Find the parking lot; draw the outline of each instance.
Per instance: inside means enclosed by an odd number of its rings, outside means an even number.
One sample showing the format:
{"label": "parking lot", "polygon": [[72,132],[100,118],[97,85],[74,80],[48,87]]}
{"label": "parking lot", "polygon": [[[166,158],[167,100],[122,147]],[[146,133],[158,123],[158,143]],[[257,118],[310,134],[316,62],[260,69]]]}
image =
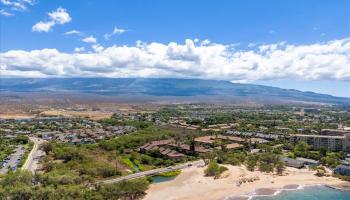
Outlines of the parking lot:
{"label": "parking lot", "polygon": [[18,167],[18,165],[21,159],[25,152],[25,149],[23,145],[19,145],[14,151],[14,153],[13,153],[6,158],[1,165],[0,174],[3,174],[7,173],[9,169],[13,171],[16,171]]}

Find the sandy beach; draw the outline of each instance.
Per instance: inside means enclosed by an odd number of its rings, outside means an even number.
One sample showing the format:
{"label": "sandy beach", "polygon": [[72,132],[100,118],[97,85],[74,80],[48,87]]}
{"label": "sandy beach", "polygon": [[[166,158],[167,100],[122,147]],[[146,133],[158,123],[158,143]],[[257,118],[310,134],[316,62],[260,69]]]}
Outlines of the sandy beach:
{"label": "sandy beach", "polygon": [[[154,184],[152,184],[148,190],[144,200],[225,200],[243,200],[248,199],[248,195],[252,194],[257,195],[272,195],[280,189],[295,189],[301,186],[314,185],[318,184],[337,185],[343,184],[350,185],[350,183],[342,181],[339,179],[331,177],[318,177],[313,174],[316,172],[305,169],[301,169],[287,168],[284,176],[279,176],[271,174],[263,173],[259,171],[251,172],[247,170],[244,166],[226,166],[230,169],[223,173],[220,179],[214,179],[211,177],[204,177],[204,168],[199,168],[195,167],[184,169],[180,175],[171,181]],[[243,179],[255,179],[255,181],[238,184],[238,181]]]}

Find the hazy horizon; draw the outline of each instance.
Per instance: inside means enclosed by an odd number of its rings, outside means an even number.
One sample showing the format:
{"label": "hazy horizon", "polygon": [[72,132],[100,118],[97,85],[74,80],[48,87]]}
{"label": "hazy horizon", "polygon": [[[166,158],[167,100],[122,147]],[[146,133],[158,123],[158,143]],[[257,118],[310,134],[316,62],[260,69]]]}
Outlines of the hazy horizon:
{"label": "hazy horizon", "polygon": [[[253,84],[267,86],[275,87],[283,89],[291,89],[298,90],[304,92],[313,92],[321,94],[328,94],[333,96],[342,97],[350,97],[350,91],[347,90],[348,84],[346,81],[332,81],[334,82],[326,81],[309,81],[308,84],[305,84],[305,81],[281,80],[271,80],[267,81],[259,81],[251,83],[247,83],[249,84]],[[110,77],[41,77],[44,78],[63,78],[61,79],[68,78],[112,78]],[[22,78],[26,79],[26,77],[5,77],[3,78],[15,79],[20,78],[18,79]],[[319,87],[320,84],[323,85],[323,89]],[[144,78],[142,77],[129,77],[132,78]],[[227,81],[225,80],[216,80],[219,81]],[[164,79],[167,79],[167,77],[164,77]]]}

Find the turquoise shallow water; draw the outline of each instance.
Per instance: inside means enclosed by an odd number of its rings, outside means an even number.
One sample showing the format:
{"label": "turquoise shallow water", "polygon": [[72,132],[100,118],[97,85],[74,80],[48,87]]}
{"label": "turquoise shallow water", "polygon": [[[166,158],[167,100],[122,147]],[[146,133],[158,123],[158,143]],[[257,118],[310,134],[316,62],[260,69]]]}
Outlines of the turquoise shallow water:
{"label": "turquoise shallow water", "polygon": [[175,176],[171,177],[159,176],[153,176],[152,179],[152,183],[157,184],[155,183],[160,183],[172,180],[176,177]]}
{"label": "turquoise shallow water", "polygon": [[289,191],[283,191],[277,195],[276,196],[268,197],[254,197],[253,200],[350,200],[350,192],[344,192],[326,187],[324,186],[316,186],[314,187],[306,187],[305,189]]}

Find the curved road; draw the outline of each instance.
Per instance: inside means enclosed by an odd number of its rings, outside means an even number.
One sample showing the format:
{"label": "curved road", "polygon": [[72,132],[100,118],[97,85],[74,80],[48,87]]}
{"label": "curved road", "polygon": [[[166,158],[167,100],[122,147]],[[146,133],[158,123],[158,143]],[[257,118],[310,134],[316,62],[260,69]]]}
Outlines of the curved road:
{"label": "curved road", "polygon": [[162,173],[171,171],[178,170],[195,166],[200,166],[205,165],[204,161],[202,160],[198,161],[190,162],[187,163],[169,167],[150,170],[136,173],[125,176],[120,177],[112,179],[105,180],[97,182],[97,184],[102,183],[107,184],[116,183],[125,180],[129,180],[133,179],[140,178],[151,175],[156,175]]}

